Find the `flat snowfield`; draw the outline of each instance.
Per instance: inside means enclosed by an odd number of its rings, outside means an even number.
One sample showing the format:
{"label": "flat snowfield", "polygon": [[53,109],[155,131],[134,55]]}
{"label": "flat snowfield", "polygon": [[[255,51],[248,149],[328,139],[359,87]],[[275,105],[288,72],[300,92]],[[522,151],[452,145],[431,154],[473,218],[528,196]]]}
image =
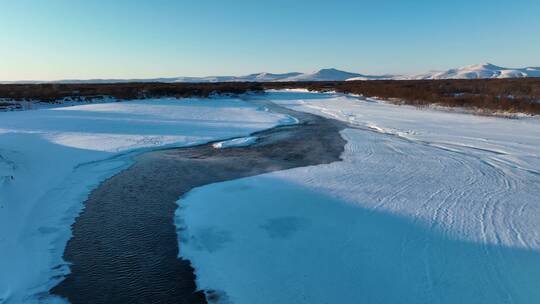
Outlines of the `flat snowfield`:
{"label": "flat snowfield", "polygon": [[289,117],[272,113],[237,99],[164,99],[83,105],[18,112],[0,112],[0,303],[30,303],[39,302],[40,294],[45,293],[69,270],[62,260],[65,245],[71,235],[70,226],[80,211],[87,196],[102,180],[113,175],[130,164],[130,157],[138,153],[163,146],[187,146],[216,140],[248,135],[252,132],[291,122]]}
{"label": "flat snowfield", "polygon": [[187,228],[180,237],[180,254],[193,262],[199,288],[216,291],[223,303],[249,304],[262,303],[539,303],[540,297],[540,122],[537,118],[504,119],[391,105],[373,100],[335,94],[321,94],[289,91],[272,92],[265,97],[283,106],[345,121],[351,126],[341,133],[348,143],[341,162],[293,169],[196,188],[178,202],[177,221]]}

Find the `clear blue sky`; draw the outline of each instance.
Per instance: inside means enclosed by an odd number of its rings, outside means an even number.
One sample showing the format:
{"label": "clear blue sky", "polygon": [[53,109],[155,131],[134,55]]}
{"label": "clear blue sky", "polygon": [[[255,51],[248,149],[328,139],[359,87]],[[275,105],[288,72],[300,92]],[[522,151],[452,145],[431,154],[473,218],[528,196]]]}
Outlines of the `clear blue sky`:
{"label": "clear blue sky", "polygon": [[540,1],[454,0],[381,0],[377,1],[345,0],[278,0],[274,1],[206,0],[193,1],[171,0],[0,0],[0,80],[87,78],[118,78],[176,76],[235,75],[262,71],[277,72],[294,71],[305,72],[326,67],[333,67],[362,73],[413,73],[485,62],[506,66],[540,66]]}

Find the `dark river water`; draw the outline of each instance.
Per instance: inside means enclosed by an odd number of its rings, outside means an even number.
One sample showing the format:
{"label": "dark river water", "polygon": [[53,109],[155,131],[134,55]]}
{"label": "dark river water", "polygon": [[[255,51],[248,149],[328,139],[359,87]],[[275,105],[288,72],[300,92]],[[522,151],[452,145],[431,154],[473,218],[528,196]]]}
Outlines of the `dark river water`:
{"label": "dark river water", "polygon": [[72,303],[117,303],[205,303],[217,300],[212,292],[197,290],[194,272],[189,261],[179,258],[178,235],[183,233],[174,226],[174,216],[178,199],[192,189],[203,185],[297,167],[328,163],[340,160],[345,143],[338,132],[345,127],[342,123],[317,116],[272,106],[273,111],[287,114],[299,118],[300,124],[279,127],[252,134],[259,138],[253,146],[215,149],[211,144],[150,152],[136,157],[133,165],[104,182],[90,194],[84,209],[72,227],[73,236],[68,243],[63,258],[71,264],[71,273],[60,283],[52,289],[51,293],[65,298]]}

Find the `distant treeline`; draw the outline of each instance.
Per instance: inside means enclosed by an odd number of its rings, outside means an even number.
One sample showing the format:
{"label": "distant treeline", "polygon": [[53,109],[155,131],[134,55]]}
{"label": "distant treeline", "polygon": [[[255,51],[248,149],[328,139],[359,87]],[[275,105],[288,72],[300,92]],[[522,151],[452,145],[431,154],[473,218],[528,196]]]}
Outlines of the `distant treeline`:
{"label": "distant treeline", "polygon": [[263,90],[262,84],[256,83],[145,83],[124,83],[102,84],[64,84],[49,83],[45,84],[8,84],[0,85],[0,99],[15,100],[38,100],[44,102],[55,102],[64,98],[72,98],[76,99],[81,98],[87,99],[108,96],[118,99],[141,99],[146,98],[169,97],[183,98],[188,97],[207,97],[213,94],[242,94],[251,91],[259,92]]}
{"label": "distant treeline", "polygon": [[299,82],[275,82],[261,83],[239,82],[215,83],[129,83],[107,84],[10,84],[0,85],[0,99],[15,100],[38,100],[48,102],[54,102],[67,97],[88,99],[109,96],[119,99],[132,99],[166,97],[207,97],[214,94],[242,94],[248,92],[261,92],[266,89],[304,89],[323,92],[328,91],[357,94],[369,97],[377,97],[398,104],[407,104],[421,107],[435,105],[450,107],[460,107],[490,112],[526,113],[540,116],[540,78],[523,78],[517,79],[444,80],[404,80],[346,81]]}
{"label": "distant treeline", "polygon": [[276,83],[264,83],[265,89],[279,89],[294,88],[320,92],[331,91],[356,94],[371,97],[377,97],[398,104],[407,104],[422,107],[434,105],[449,107],[460,107],[491,112],[527,113],[540,116],[540,78],[522,78],[520,79],[488,79],[466,80],[393,80],[330,82],[298,82]]}

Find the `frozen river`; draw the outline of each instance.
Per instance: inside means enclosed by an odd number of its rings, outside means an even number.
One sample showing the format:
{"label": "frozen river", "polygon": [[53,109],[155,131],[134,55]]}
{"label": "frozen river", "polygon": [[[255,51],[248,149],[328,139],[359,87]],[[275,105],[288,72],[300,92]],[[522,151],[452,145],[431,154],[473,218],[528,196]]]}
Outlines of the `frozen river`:
{"label": "frozen river", "polygon": [[273,91],[261,96],[204,100],[155,100],[91,105],[0,114],[0,267],[0,303],[61,302],[60,298],[49,296],[49,290],[75,303],[149,303],[194,303],[198,302],[235,303],[525,303],[540,302],[540,199],[540,119],[528,117],[509,119],[392,105],[373,99],[330,93],[311,93],[299,91]]}

